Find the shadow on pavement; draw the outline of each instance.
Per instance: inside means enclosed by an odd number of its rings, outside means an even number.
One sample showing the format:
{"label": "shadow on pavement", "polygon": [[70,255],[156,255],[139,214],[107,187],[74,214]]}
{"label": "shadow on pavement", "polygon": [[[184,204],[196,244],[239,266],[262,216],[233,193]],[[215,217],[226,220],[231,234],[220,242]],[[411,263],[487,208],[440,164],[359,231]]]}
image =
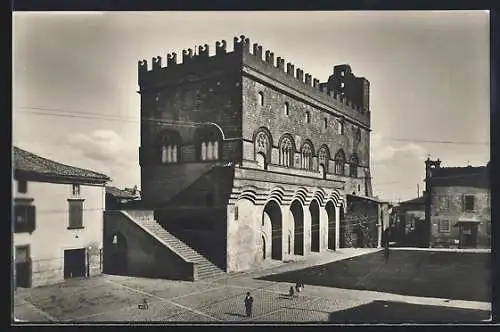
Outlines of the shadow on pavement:
{"label": "shadow on pavement", "polygon": [[298,270],[264,276],[257,279],[279,282],[287,282],[292,283],[301,282],[305,284],[350,289],[375,291],[412,296],[428,297],[487,302],[491,302],[491,272],[490,265],[491,255],[487,253],[466,253],[444,252],[410,251],[401,251],[393,250],[386,262],[381,251],[344,260]]}
{"label": "shadow on pavement", "polygon": [[329,317],[329,322],[334,323],[477,323],[490,317],[490,312],[482,310],[466,309],[436,306],[411,304],[402,302],[382,301],[374,301],[367,304],[344,310],[331,313]]}

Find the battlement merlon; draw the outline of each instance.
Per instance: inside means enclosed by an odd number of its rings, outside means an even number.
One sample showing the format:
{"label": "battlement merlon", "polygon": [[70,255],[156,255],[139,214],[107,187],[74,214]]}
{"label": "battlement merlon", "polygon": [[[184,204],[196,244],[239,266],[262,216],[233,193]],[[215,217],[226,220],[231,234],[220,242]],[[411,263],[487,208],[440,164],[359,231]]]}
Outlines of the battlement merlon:
{"label": "battlement merlon", "polygon": [[196,64],[197,68],[203,68],[203,63],[210,63],[214,61],[224,61],[225,57],[229,55],[239,57],[239,53],[244,58],[254,58],[250,62],[278,80],[283,79],[289,83],[296,82],[291,85],[304,86],[306,90],[322,96],[321,99],[330,99],[330,103],[348,106],[353,110],[369,116],[369,81],[363,77],[355,77],[349,64],[334,65],[333,72],[326,83],[321,83],[310,75],[294,65],[281,57],[275,57],[273,52],[267,49],[264,55],[261,46],[255,42],[250,49],[250,39],[243,36],[233,38],[234,48],[232,52],[227,52],[227,44],[225,40],[217,41],[215,45],[215,55],[209,56],[209,45],[198,46],[194,53],[192,49],[182,50],[182,63],[177,63],[177,53],[168,53],[166,66],[162,68],[162,58],[158,56],[152,59],[152,67],[148,69],[148,63],[145,59],[138,62],[138,73],[139,83],[143,82],[150,72],[162,71],[172,67],[187,68],[192,64]]}

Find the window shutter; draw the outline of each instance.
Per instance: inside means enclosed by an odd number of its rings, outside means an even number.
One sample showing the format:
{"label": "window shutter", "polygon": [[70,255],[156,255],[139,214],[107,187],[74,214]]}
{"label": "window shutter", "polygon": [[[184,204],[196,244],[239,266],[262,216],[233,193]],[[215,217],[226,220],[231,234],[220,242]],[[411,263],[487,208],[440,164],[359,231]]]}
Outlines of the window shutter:
{"label": "window shutter", "polygon": [[36,210],[35,206],[30,206],[28,207],[27,208],[27,217],[26,215],[27,221],[27,228],[30,233],[34,231],[36,228]]}
{"label": "window shutter", "polygon": [[83,226],[83,202],[81,201],[73,201],[75,202],[70,202],[69,209],[69,228],[78,228]]}

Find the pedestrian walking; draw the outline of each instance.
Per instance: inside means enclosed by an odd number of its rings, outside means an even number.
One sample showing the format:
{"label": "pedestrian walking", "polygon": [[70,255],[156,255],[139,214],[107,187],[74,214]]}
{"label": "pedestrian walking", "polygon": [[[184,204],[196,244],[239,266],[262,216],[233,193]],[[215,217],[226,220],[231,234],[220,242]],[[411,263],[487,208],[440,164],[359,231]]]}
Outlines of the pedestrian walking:
{"label": "pedestrian walking", "polygon": [[246,311],[246,315],[247,317],[251,317],[252,316],[253,302],[254,300],[250,293],[251,292],[247,292],[244,302]]}
{"label": "pedestrian walking", "polygon": [[289,290],[289,296],[292,297],[294,296],[294,289],[292,285]]}
{"label": "pedestrian walking", "polygon": [[298,281],[295,286],[296,292],[299,293],[300,293],[301,289],[301,285]]}
{"label": "pedestrian walking", "polygon": [[388,242],[387,242],[384,248],[384,255],[385,261],[387,264],[389,257],[390,253],[389,244]]}

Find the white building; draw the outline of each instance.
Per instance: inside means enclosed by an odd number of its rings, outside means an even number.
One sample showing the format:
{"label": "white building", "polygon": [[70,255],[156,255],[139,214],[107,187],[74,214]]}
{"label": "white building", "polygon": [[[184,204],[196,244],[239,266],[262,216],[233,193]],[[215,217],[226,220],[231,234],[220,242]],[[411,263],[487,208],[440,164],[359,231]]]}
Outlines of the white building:
{"label": "white building", "polygon": [[102,259],[103,224],[103,214],[105,207],[105,185],[110,179],[105,175],[83,169],[61,164],[41,157],[14,146],[13,211],[12,233],[13,237],[13,277],[16,287],[35,287],[60,282],[67,278],[92,276],[101,273]]}

